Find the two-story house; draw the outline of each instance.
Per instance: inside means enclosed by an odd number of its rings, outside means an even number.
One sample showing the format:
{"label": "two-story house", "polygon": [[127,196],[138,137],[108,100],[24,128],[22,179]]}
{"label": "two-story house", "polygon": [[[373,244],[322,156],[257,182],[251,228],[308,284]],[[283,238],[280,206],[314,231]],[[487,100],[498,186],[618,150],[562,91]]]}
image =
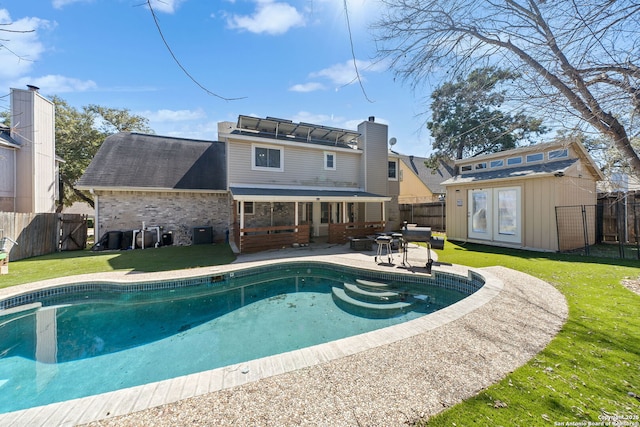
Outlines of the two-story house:
{"label": "two-story house", "polygon": [[242,252],[307,243],[321,239],[338,243],[388,228],[398,228],[398,158],[389,154],[387,125],[376,123],[373,117],[359,125],[357,131],[278,119],[240,116],[237,122],[220,122],[218,128],[218,141],[202,141],[132,133],[120,133],[107,138],[77,186],[89,190],[95,195],[97,237],[112,230],[137,230],[144,226],[158,226],[173,233],[175,244],[192,244],[195,230],[212,227],[214,240],[228,239]]}
{"label": "two-story house", "polygon": [[40,213],[55,212],[58,189],[58,160],[55,154],[55,108],[53,103],[41,95],[36,87],[30,85],[27,90],[11,89],[10,98],[10,109],[11,123],[10,127],[0,127],[0,212]]}

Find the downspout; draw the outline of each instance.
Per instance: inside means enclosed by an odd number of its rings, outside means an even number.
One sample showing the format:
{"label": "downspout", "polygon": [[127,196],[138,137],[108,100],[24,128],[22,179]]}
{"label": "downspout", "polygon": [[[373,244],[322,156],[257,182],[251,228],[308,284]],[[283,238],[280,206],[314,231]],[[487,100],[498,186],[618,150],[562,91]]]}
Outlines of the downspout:
{"label": "downspout", "polygon": [[17,169],[17,151],[15,148],[13,151],[13,188],[14,186],[13,195],[13,210],[14,214],[16,212],[17,204],[17,176],[18,178]]}
{"label": "downspout", "polygon": [[[99,203],[98,196],[95,192],[93,188],[92,187],[89,191],[94,197],[94,208],[95,212],[94,225],[94,243],[98,242],[101,236],[99,234],[100,229],[99,224]],[[135,241],[134,244],[135,246]]]}

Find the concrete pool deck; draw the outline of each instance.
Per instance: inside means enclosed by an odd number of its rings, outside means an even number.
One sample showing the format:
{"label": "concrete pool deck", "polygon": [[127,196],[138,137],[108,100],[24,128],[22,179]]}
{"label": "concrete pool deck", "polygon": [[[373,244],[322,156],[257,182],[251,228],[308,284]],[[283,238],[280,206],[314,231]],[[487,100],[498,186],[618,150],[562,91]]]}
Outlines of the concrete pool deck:
{"label": "concrete pool deck", "polygon": [[[291,352],[191,375],[80,399],[0,415],[0,425],[27,426],[70,426],[88,423],[97,426],[172,426],[181,425],[204,426],[247,425],[270,426],[308,425],[350,426],[357,425],[401,426],[420,417],[427,417],[476,394],[525,363],[546,346],[563,325],[568,311],[564,296],[552,286],[531,276],[502,267],[475,269],[488,281],[478,292],[454,305],[427,316],[400,325]],[[353,252],[345,245],[322,245],[242,255],[230,265],[157,273],[113,273],[52,280],[0,290],[2,300],[13,293],[74,281],[101,280],[131,282],[211,274],[268,263],[303,258],[309,260],[331,262],[369,269],[418,274],[425,274],[426,249],[411,246],[408,257],[410,268],[401,267],[399,257],[395,255],[395,265],[377,265],[373,259],[374,252]],[[469,270],[464,266],[435,265],[434,270],[467,275]]]}

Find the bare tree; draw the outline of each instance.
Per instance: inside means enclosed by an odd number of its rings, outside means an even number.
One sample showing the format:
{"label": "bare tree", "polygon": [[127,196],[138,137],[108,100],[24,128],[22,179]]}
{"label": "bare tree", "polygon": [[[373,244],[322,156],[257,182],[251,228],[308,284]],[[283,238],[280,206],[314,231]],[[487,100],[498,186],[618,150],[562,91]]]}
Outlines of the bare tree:
{"label": "bare tree", "polygon": [[640,2],[634,0],[383,0],[387,7],[376,26],[380,56],[391,58],[391,66],[401,78],[411,81],[414,88],[434,74],[448,73],[447,80],[459,76],[480,65],[505,63],[522,74],[524,79],[519,92],[520,101],[535,102],[539,108],[553,106],[556,112],[567,113],[579,118],[608,139],[617,148],[636,174],[640,177],[640,159],[630,141],[638,127],[636,115],[640,113]]}

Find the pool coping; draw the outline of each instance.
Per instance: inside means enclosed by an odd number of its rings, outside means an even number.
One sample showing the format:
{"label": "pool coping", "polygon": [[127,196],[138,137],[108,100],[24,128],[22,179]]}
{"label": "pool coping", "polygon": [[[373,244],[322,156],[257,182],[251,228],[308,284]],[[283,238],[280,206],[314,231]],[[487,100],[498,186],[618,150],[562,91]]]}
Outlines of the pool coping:
{"label": "pool coping", "polygon": [[[127,414],[252,383],[264,379],[331,362],[411,338],[442,327],[468,315],[496,298],[504,290],[504,282],[499,276],[486,269],[471,269],[462,266],[436,265],[435,270],[461,275],[467,277],[472,270],[485,277],[485,286],[457,303],[429,315],[402,324],[331,342],[198,373],[97,395],[4,414],[0,414],[0,423],[16,425],[76,425]],[[304,260],[328,262],[376,270],[386,270],[394,273],[425,274],[424,268],[415,267],[400,269],[395,265],[378,265],[371,263],[371,255],[367,253],[355,253],[334,247],[325,252],[298,252],[288,257],[281,252],[267,253],[239,258],[239,262],[227,265],[167,273],[116,274],[75,276],[71,280],[55,279],[22,286],[18,289],[0,291],[0,298],[13,293],[29,291],[46,286],[91,280],[128,283],[161,277],[165,279],[191,277],[214,274],[279,262],[289,262],[302,256]],[[418,265],[423,254],[420,248],[414,248],[410,259],[414,265]]]}

